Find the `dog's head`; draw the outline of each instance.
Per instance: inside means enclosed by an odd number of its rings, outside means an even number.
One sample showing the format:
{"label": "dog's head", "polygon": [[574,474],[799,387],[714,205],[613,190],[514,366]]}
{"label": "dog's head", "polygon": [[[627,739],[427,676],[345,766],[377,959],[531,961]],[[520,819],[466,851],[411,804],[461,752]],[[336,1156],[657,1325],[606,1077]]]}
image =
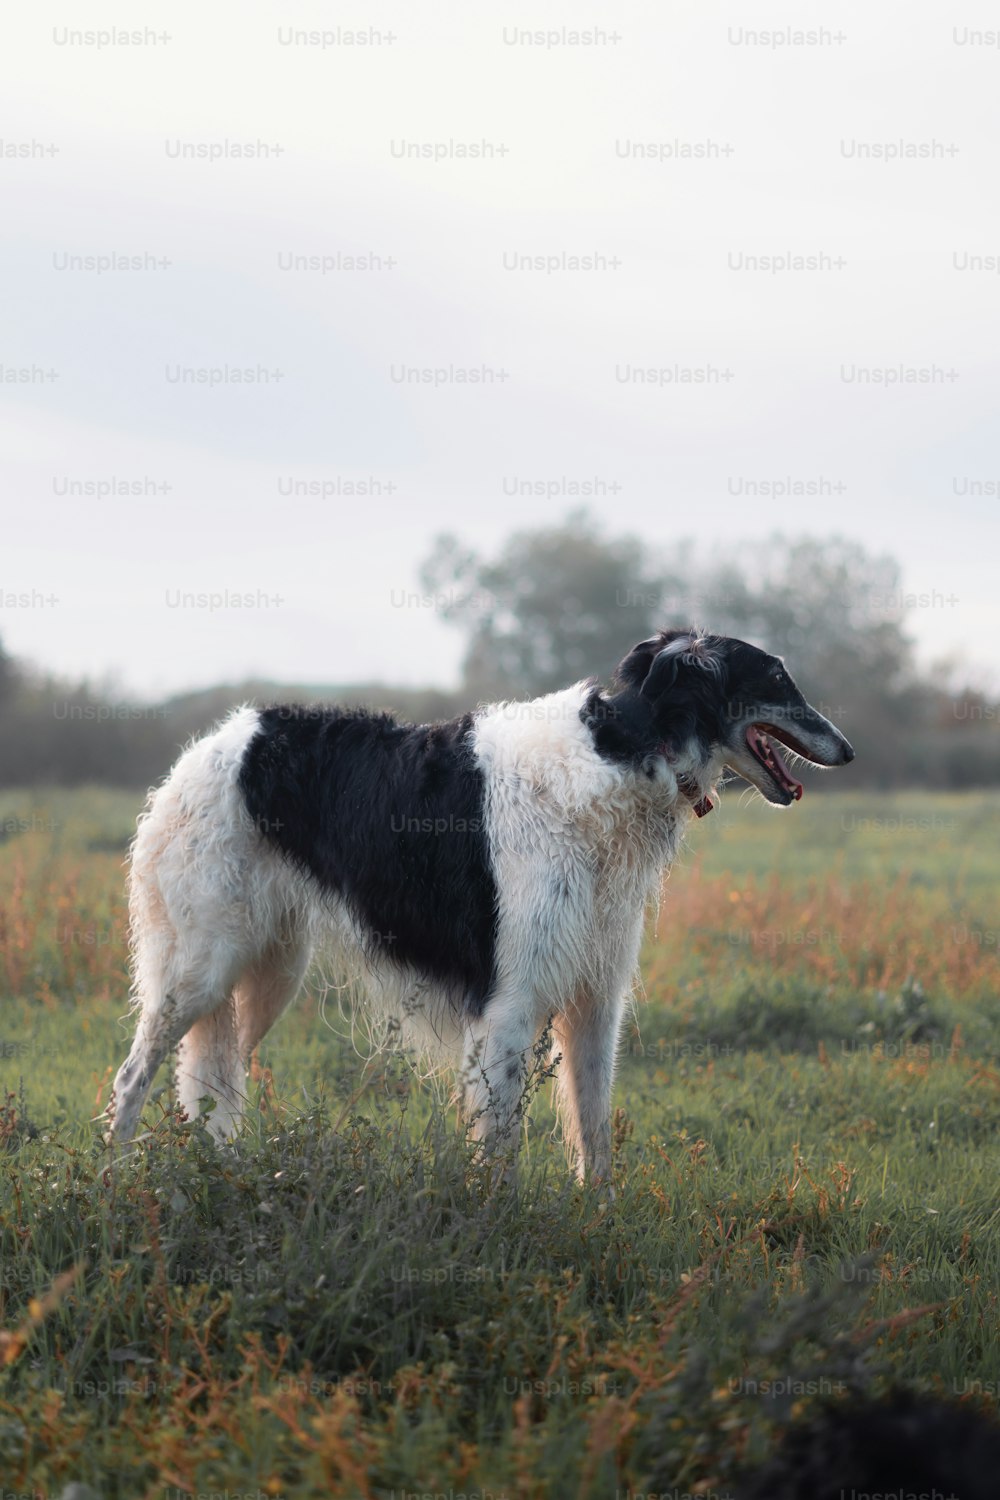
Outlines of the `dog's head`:
{"label": "dog's head", "polygon": [[702,634],[692,629],[665,631],[633,648],[617,670],[621,682],[636,691],[651,713],[655,732],[669,752],[680,755],[694,745],[705,767],[728,767],[754,785],[772,805],[787,806],[802,797],[803,786],[792,774],[778,747],[779,743],[807,761],[823,767],[843,766],[855,757],[851,744],[830,721],[807,703],[780,659],[738,639]]}

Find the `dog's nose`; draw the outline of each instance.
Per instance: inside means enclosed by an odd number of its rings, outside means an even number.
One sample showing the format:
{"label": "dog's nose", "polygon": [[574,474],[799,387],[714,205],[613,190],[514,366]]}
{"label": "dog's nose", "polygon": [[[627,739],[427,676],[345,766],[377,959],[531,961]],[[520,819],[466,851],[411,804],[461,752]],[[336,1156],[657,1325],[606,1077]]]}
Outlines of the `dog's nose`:
{"label": "dog's nose", "polygon": [[850,763],[855,757],[855,751],[852,745],[845,739],[842,746],[842,764]]}

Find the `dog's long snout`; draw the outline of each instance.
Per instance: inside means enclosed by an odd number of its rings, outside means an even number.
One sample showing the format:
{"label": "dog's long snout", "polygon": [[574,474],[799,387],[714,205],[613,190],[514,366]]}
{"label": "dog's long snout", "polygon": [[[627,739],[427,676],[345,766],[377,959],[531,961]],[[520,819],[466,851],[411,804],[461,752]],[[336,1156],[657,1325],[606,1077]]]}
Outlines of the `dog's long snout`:
{"label": "dog's long snout", "polygon": [[823,764],[830,766],[849,764],[856,756],[852,745],[833,723],[809,705],[809,716],[806,721],[812,740]]}
{"label": "dog's long snout", "polygon": [[850,763],[855,757],[854,748],[833,723],[803,700],[801,706],[775,715],[773,721],[765,725],[780,741],[812,763],[826,767],[834,767]]}

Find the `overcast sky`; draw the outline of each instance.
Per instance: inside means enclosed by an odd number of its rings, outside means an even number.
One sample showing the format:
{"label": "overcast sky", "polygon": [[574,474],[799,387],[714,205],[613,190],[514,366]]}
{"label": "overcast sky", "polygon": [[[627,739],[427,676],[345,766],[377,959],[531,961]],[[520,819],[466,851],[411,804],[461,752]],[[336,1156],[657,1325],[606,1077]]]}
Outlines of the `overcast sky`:
{"label": "overcast sky", "polygon": [[[993,672],[1000,626],[997,592],[1000,56],[995,5],[866,4],[586,3],[417,0],[35,5],[2,22],[2,538],[0,637],[9,650],[71,674],[111,675],[141,697],[253,674],[302,681],[456,682],[461,643],[432,607],[400,606],[435,533],[448,529],[489,550],[515,528],[560,520],[573,505],[572,484],[597,481],[590,506],[611,530],[636,530],[658,548],[691,536],[703,546],[774,531],[847,534],[900,559],[923,659],[960,651],[980,672]],[[749,485],[791,479],[821,492],[789,499],[752,497]],[[568,493],[509,494],[522,481]],[[376,481],[374,497],[345,493],[357,481]],[[141,493],[78,493],[119,482]],[[229,592],[251,607],[197,601]]]}

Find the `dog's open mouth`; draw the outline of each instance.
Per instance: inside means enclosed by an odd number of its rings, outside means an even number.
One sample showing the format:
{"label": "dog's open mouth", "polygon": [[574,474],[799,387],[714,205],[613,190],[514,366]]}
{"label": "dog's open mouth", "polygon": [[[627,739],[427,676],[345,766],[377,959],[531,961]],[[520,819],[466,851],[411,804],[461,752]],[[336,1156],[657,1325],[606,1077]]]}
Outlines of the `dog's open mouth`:
{"label": "dog's open mouth", "polygon": [[794,800],[800,800],[803,794],[803,784],[792,776],[775,742],[770,738],[756,725],[751,725],[746,733],[746,742],[751,754],[768,772],[782,789]]}

